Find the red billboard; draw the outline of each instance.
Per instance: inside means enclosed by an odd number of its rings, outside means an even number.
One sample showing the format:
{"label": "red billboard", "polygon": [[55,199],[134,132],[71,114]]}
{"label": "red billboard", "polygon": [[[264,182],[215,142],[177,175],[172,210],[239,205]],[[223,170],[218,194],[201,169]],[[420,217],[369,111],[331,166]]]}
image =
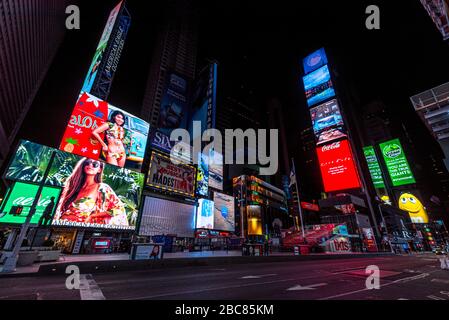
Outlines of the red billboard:
{"label": "red billboard", "polygon": [[330,192],[349,189],[360,188],[361,186],[358,173],[350,146],[348,140],[343,140],[334,143],[318,147],[317,152],[322,177],[324,186],[325,192]]}

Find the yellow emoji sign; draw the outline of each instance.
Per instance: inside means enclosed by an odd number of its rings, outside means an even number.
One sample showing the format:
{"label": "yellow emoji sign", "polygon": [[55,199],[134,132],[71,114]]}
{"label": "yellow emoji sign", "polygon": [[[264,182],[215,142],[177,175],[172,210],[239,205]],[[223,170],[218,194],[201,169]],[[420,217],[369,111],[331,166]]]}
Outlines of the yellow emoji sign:
{"label": "yellow emoji sign", "polygon": [[399,198],[399,208],[405,211],[409,212],[409,215],[413,223],[428,223],[429,219],[426,211],[424,207],[420,201],[417,197],[410,193],[403,193]]}

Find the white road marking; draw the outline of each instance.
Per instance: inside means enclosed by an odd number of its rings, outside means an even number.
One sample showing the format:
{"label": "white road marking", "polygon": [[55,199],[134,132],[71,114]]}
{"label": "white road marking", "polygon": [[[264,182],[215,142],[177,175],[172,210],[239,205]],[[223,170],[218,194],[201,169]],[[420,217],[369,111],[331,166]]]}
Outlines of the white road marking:
{"label": "white road marking", "polygon": [[432,295],[428,295],[430,296],[426,296],[429,298],[435,300],[446,300],[446,299]]}
{"label": "white road marking", "polygon": [[441,279],[435,278],[430,281],[432,282],[442,283],[449,284],[449,280],[445,279]]}
{"label": "white road marking", "polygon": [[[430,275],[429,273],[424,273],[419,275],[400,279],[381,285],[381,288],[384,287],[394,284],[407,282],[415,280],[422,279]],[[320,300],[327,300],[341,297],[370,290],[372,289],[370,289],[364,288],[366,289],[362,289],[348,292],[336,295],[323,298],[318,299]]]}
{"label": "white road marking", "polygon": [[402,298],[400,298],[398,299],[396,300],[408,300],[410,299]]}
{"label": "white road marking", "polygon": [[105,300],[105,298],[101,290],[93,278],[91,274],[83,274],[81,275],[80,276],[80,292],[81,300]]}
{"label": "white road marking", "polygon": [[266,274],[264,275],[250,275],[241,277],[240,279],[257,279],[265,277],[274,276],[278,274]]}
{"label": "white road marking", "polygon": [[319,284],[315,284],[304,286],[299,285],[286,289],[288,291],[294,291],[311,290],[315,290],[316,287],[326,286],[328,284],[326,283],[317,283]]}

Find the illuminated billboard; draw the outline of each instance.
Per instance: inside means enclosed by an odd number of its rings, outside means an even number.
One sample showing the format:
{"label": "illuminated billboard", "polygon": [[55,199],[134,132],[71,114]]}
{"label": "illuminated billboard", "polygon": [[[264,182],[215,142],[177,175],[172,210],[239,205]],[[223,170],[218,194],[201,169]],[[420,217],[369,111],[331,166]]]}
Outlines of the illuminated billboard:
{"label": "illuminated billboard", "polygon": [[307,74],[327,64],[328,62],[326,54],[324,48],[321,48],[309,55],[305,58],[303,59],[303,63],[304,73]]}
{"label": "illuminated billboard", "polygon": [[195,167],[185,164],[173,164],[169,156],[154,152],[153,152],[151,156],[149,172],[147,181],[147,185],[153,188],[180,194],[191,197],[194,197],[194,192],[196,172]]}
{"label": "illuminated billboard", "polygon": [[425,8],[427,12],[442,35],[444,40],[449,39],[449,4],[448,0],[420,0],[422,4]]}
{"label": "illuminated billboard", "polygon": [[209,157],[209,187],[219,190],[223,190],[223,155],[211,149]]}
{"label": "illuminated billboard", "polygon": [[398,186],[416,183],[403,149],[399,139],[394,139],[383,143],[382,142],[379,146],[383,156],[390,177],[392,182],[393,186]]}
{"label": "illuminated billboard", "polygon": [[378,160],[376,156],[374,147],[372,146],[367,146],[363,148],[365,158],[367,162],[369,171],[370,173],[371,179],[375,188],[385,188],[385,184],[384,183],[380,166]]}
{"label": "illuminated billboard", "polygon": [[80,91],[86,92],[90,92],[93,86],[103,60],[106,53],[106,49],[108,45],[109,40],[114,28],[118,16],[121,10],[123,1],[121,1],[111,12],[108,19],[99,42],[87,75],[83,84],[82,90]]}
{"label": "illuminated billboard", "polygon": [[429,218],[425,208],[422,203],[418,198],[418,197],[411,193],[407,192],[408,193],[402,193],[399,198],[398,203],[399,209],[403,210],[408,212],[411,220],[414,223],[429,223]]}
{"label": "illuminated billboard", "polygon": [[57,226],[88,227],[124,230],[134,230],[137,220],[141,192],[144,178],[143,174],[103,163],[103,162],[82,157],[28,141],[21,141],[15,155],[6,171],[5,178],[9,180],[38,183],[42,181],[52,155],[54,154],[54,161],[50,168],[45,184],[49,186],[63,188],[52,224]]}
{"label": "illuminated billboard", "polygon": [[248,225],[247,232],[248,235],[263,235],[262,218],[261,206],[255,205],[248,205],[247,207],[246,205],[247,215],[247,221]]}
{"label": "illuminated billboard", "polygon": [[201,121],[201,129],[200,136],[207,129],[215,128],[216,106],[216,97],[217,75],[217,63],[212,63],[201,71],[196,82],[192,97],[192,101],[188,126],[189,131],[192,139],[196,138],[193,131],[193,121]]}
{"label": "illuminated billboard", "polygon": [[195,227],[194,223],[195,219],[196,207],[193,205],[151,197],[145,197],[144,205],[142,211],[142,215],[138,234],[144,236],[171,235],[178,237],[193,237]]}
{"label": "illuminated billboard", "polygon": [[354,159],[348,140],[344,140],[336,142],[329,145],[325,145],[317,148],[317,153],[325,192],[330,192],[349,189],[359,188],[361,187],[359,177]]}
{"label": "illuminated billboard", "polygon": [[214,192],[214,229],[222,231],[235,231],[235,210],[234,197],[222,193]]}
{"label": "illuminated billboard", "polygon": [[[0,223],[5,224],[20,224],[24,223],[29,213],[29,211],[37,193],[39,186],[34,184],[16,182],[11,189],[2,205],[0,212]],[[55,205],[53,208],[53,214],[60,192],[60,188],[44,186],[42,192],[37,204],[35,212],[31,219],[31,224],[34,225],[38,224],[46,207],[51,203],[51,198],[54,197]],[[12,208],[17,206],[22,206],[23,208],[20,214],[18,215],[11,211]]]}
{"label": "illuminated billboard", "polygon": [[159,118],[158,121],[158,127],[160,131],[169,136],[170,136],[171,131],[177,128],[182,128],[187,129],[188,111],[188,83],[186,79],[170,71],[168,74],[161,101]]}
{"label": "illuminated billboard", "polygon": [[208,194],[209,178],[209,157],[203,154],[204,153],[199,153],[198,159],[199,159],[197,175],[197,179],[196,180],[197,184],[196,193],[199,195],[203,196],[207,196]]}
{"label": "illuminated billboard", "polygon": [[318,133],[331,127],[341,126],[344,124],[342,116],[336,99],[333,99],[327,102],[310,109],[311,116],[313,129],[316,135],[318,135]]}
{"label": "illuminated billboard", "polygon": [[80,96],[74,109],[60,145],[60,150],[97,160],[100,159],[109,164],[132,169],[140,170],[145,153],[149,129],[149,124],[141,119],[134,116],[88,93],[82,93]]}
{"label": "illuminated billboard", "polygon": [[304,87],[308,106],[310,107],[335,96],[335,90],[334,90],[328,66],[326,65],[304,76],[303,79]]}
{"label": "illuminated billboard", "polygon": [[199,199],[198,202],[199,203],[197,213],[196,224],[196,228],[199,229],[214,229],[214,202],[210,200],[206,199]]}

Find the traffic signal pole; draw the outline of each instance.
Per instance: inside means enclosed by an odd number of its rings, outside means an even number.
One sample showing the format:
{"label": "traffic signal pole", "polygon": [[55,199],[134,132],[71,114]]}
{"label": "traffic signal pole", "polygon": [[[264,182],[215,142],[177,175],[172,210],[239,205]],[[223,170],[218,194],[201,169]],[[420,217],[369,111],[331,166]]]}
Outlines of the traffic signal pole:
{"label": "traffic signal pole", "polygon": [[14,272],[16,268],[18,257],[22,243],[26,235],[29,228],[32,217],[34,214],[44,186],[55,157],[57,151],[53,151],[48,164],[41,181],[40,181],[38,190],[34,199],[34,200],[24,224],[22,225],[20,233],[14,245],[11,255],[8,256],[3,266],[2,273],[7,273]]}

